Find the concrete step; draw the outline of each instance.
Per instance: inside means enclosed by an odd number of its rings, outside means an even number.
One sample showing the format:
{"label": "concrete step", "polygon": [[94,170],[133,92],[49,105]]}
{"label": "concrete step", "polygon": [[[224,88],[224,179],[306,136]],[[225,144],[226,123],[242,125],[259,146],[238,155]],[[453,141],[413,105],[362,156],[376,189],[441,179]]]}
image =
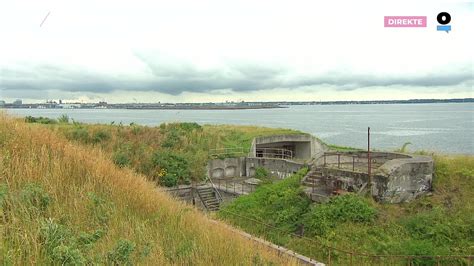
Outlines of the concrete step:
{"label": "concrete step", "polygon": [[202,196],[212,195],[213,196],[214,195],[214,191],[211,191],[207,192],[197,192]]}
{"label": "concrete step", "polygon": [[322,185],[318,183],[316,183],[312,184],[314,183],[304,182],[303,185],[309,187],[319,187]]}
{"label": "concrete step", "polygon": [[200,192],[205,192],[214,191],[214,189],[209,187],[210,188],[198,188],[197,191]]}

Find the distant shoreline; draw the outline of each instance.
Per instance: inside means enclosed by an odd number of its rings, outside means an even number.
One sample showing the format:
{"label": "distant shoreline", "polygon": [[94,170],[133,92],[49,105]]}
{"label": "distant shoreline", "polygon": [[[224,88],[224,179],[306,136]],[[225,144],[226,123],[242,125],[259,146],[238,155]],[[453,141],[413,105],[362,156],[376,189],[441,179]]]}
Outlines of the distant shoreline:
{"label": "distant shoreline", "polygon": [[263,102],[215,103],[177,103],[173,104],[167,103],[129,103],[109,104],[105,102],[93,103],[61,103],[53,102],[29,104],[22,104],[4,103],[0,108],[11,109],[116,109],[139,110],[246,110],[265,109],[288,108],[288,106],[309,105],[358,105],[381,104],[428,104],[451,103],[474,103],[474,98],[464,98],[462,99],[422,99],[400,100],[375,100],[353,101],[285,101]]}

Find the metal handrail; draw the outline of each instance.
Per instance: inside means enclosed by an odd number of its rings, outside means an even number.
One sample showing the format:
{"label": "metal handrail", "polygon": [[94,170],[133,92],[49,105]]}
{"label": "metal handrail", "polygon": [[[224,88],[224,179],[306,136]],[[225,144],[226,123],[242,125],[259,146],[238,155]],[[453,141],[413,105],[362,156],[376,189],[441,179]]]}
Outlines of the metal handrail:
{"label": "metal handrail", "polygon": [[222,202],[223,200],[222,196],[219,191],[216,187],[212,181],[212,179],[208,176],[206,176],[206,180],[205,181],[210,183],[212,187],[216,193],[217,196],[219,201]]}
{"label": "metal handrail", "polygon": [[262,157],[267,158],[274,158],[289,159],[293,159],[293,151],[291,150],[279,148],[256,148],[256,156],[259,157],[258,155],[262,155]]}

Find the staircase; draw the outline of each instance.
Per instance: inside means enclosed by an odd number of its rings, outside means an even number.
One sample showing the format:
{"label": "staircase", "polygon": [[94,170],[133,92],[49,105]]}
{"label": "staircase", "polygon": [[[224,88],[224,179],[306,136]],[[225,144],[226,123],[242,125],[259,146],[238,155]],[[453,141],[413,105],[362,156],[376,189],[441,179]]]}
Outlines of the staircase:
{"label": "staircase", "polygon": [[313,188],[313,187],[317,187],[321,185],[321,181],[323,177],[323,174],[321,170],[315,169],[311,169],[313,170],[309,171],[303,180],[303,185]]}
{"label": "staircase", "polygon": [[197,187],[197,192],[199,197],[205,208],[209,211],[215,211],[219,210],[221,200],[219,192],[212,186],[200,186],[202,187]]}
{"label": "staircase", "polygon": [[305,192],[313,201],[318,202],[324,202],[328,201],[330,196],[327,192],[327,189],[324,175],[321,169],[313,167],[302,180],[302,184]]}

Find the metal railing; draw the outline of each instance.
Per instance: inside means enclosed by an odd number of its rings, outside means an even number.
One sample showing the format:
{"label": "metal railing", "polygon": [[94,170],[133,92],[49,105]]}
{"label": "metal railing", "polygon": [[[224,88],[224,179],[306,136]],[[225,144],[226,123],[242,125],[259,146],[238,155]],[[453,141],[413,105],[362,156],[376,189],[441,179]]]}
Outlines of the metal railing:
{"label": "metal railing", "polygon": [[245,151],[243,147],[229,147],[225,148],[219,148],[209,149],[209,157],[212,158],[218,158],[222,156],[226,157],[241,156],[245,156],[248,152],[249,151]]}
{"label": "metal railing", "polygon": [[239,196],[248,194],[254,192],[257,185],[247,183],[243,180],[227,179],[218,179],[214,181],[217,183],[215,186],[217,190],[225,191],[226,192],[234,195],[235,196]]}
{"label": "metal railing", "polygon": [[290,160],[293,159],[293,151],[287,149],[277,148],[256,148],[256,157],[269,158],[288,159]]}
{"label": "metal railing", "polygon": [[211,178],[208,176],[206,176],[205,183],[209,183],[212,187],[215,192],[217,197],[220,202],[224,201],[223,200],[223,198],[219,191],[219,189],[217,189]]}

